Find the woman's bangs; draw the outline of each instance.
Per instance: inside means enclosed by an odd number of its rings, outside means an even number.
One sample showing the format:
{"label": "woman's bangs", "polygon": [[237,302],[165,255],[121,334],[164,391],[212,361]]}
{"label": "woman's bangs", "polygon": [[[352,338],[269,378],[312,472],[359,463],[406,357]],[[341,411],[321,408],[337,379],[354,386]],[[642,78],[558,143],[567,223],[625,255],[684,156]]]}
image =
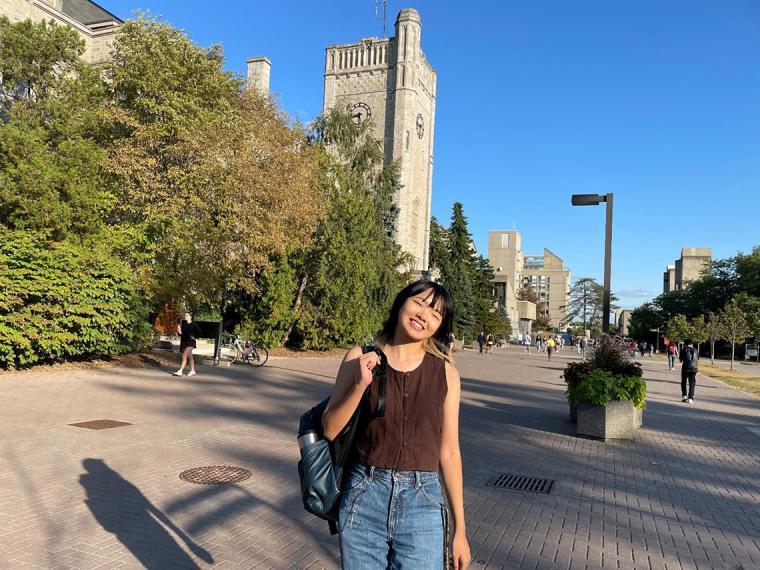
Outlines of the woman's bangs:
{"label": "woman's bangs", "polygon": [[441,318],[445,318],[447,311],[446,302],[445,297],[442,291],[437,287],[433,287],[431,293],[429,293],[425,300],[426,301],[430,298],[429,306],[438,312],[441,316]]}

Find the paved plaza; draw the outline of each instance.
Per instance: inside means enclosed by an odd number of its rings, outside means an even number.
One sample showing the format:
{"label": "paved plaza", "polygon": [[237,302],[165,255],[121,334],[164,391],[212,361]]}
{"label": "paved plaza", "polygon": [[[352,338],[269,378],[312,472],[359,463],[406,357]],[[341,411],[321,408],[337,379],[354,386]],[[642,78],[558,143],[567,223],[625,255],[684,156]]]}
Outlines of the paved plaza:
{"label": "paved plaza", "polygon": [[[0,375],[0,434],[0,569],[51,568],[339,568],[337,539],[329,535],[326,524],[303,511],[298,494],[296,428],[299,415],[329,392],[339,359],[280,359],[261,369],[200,367],[196,378],[172,378],[170,368],[77,370]],[[574,437],[559,372],[573,353],[566,349],[549,363],[544,355],[526,356],[512,346],[487,356],[469,352],[457,356],[463,383],[461,435],[465,481],[465,502],[474,568],[760,568],[760,401],[700,376],[694,405],[680,404],[679,374],[669,372],[662,361],[643,359],[649,394],[643,425],[634,442],[603,443]],[[179,479],[179,473],[192,467],[225,464],[250,469],[252,478],[228,486],[200,486]],[[551,494],[512,491],[485,486],[492,475],[505,472],[555,480]],[[81,429],[68,424],[97,419],[118,420],[132,425],[102,430]]]}

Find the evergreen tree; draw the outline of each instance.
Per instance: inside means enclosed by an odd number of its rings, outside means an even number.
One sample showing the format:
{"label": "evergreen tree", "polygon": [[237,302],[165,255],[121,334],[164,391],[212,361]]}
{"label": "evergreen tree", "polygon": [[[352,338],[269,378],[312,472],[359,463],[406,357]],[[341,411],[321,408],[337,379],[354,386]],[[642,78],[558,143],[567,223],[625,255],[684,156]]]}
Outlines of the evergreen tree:
{"label": "evergreen tree", "polygon": [[327,204],[327,215],[317,226],[312,245],[306,252],[297,280],[296,296],[293,302],[293,321],[283,337],[283,343],[299,344],[307,348],[325,349],[359,343],[377,333],[395,295],[408,278],[404,270],[409,260],[392,240],[397,210],[391,198],[399,187],[397,164],[383,166],[384,158],[382,146],[372,135],[372,124],[367,122],[357,125],[343,109],[335,108],[315,123],[312,141],[321,151],[320,185]]}
{"label": "evergreen tree", "polygon": [[442,282],[452,296],[454,317],[454,326],[456,337],[463,338],[473,330],[475,308],[473,280],[473,260],[475,255],[471,237],[467,227],[467,220],[463,211],[463,205],[458,202],[453,205],[451,223],[448,229],[448,269],[442,276]]}
{"label": "evergreen tree", "polygon": [[430,230],[429,263],[431,272],[435,275],[441,276],[445,275],[450,271],[449,266],[449,251],[448,232],[438,221],[435,217],[431,217]]}

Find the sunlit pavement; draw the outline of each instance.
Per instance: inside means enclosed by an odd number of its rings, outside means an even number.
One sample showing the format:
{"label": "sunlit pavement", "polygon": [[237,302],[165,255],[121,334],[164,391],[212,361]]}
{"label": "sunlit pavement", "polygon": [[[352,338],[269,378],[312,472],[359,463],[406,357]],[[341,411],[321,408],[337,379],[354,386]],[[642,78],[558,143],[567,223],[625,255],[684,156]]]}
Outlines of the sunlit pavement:
{"label": "sunlit pavement", "polygon": [[[274,359],[261,370],[239,365],[225,370],[202,366],[197,377],[173,378],[170,369],[113,369],[0,376],[0,434],[0,568],[338,568],[338,539],[329,535],[326,524],[303,511],[298,491],[296,429],[299,415],[328,393],[339,363],[338,359]],[[574,437],[560,376],[562,367],[577,354],[568,347],[548,361],[545,353],[524,355],[521,347],[509,347],[488,355],[457,353],[457,363],[463,379],[461,438],[465,477],[465,502],[474,568],[760,568],[760,401],[700,376],[694,405],[680,403],[680,376],[659,360],[642,358],[650,394],[643,427],[633,442],[603,443]],[[206,465],[229,465],[251,470],[252,477],[235,485],[201,486],[178,479],[183,470]],[[489,487],[486,482],[500,472],[554,480],[552,493],[540,494]],[[98,419],[118,420],[132,425],[102,430],[81,429],[67,424]]]}

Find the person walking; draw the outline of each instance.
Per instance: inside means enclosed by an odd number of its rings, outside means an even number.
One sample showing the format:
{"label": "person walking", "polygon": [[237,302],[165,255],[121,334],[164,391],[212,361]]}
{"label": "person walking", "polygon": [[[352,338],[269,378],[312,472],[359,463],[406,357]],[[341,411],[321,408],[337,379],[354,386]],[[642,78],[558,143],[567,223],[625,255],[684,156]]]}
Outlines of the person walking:
{"label": "person walking", "polygon": [[477,338],[477,340],[479,347],[479,353],[483,355],[483,349],[485,341],[484,331],[482,329]]}
{"label": "person walking", "polygon": [[493,353],[494,338],[492,333],[489,333],[486,338],[486,353],[494,354]]}
{"label": "person walking", "polygon": [[552,338],[551,337],[547,340],[546,344],[546,348],[549,362],[550,361],[551,361],[552,352],[553,352],[556,346],[556,341]]}
{"label": "person walking", "polygon": [[[698,355],[691,340],[687,340],[679,355],[679,360],[682,364],[681,377],[682,402],[693,403],[696,380],[696,375],[698,371]],[[687,396],[687,380],[689,388]]]}
{"label": "person walking", "polygon": [[189,362],[190,370],[186,376],[192,376],[196,375],[194,364],[193,351],[197,346],[196,340],[201,337],[202,332],[199,326],[193,322],[191,312],[185,312],[184,319],[177,327],[177,331],[180,335],[180,344],[181,364],[180,369],[173,373],[174,376],[182,376],[185,367]]}
{"label": "person walking", "polygon": [[587,342],[585,337],[581,337],[579,343],[579,348],[580,354],[582,358],[585,358],[586,354],[586,350]]}
{"label": "person walking", "polygon": [[449,354],[453,355],[455,347],[456,339],[454,334],[452,330],[449,335],[448,341],[449,350]]}
{"label": "person walking", "polygon": [[377,342],[387,358],[387,375],[384,416],[375,415],[380,395],[371,371],[381,363],[378,353],[372,350],[363,355],[361,347],[353,347],[344,357],[331,395],[322,417],[326,439],[332,440],[342,431],[368,391],[370,413],[359,423],[354,452],[357,461],[348,471],[341,495],[338,520],[341,567],[345,570],[400,568],[439,570],[445,566],[445,531],[447,516],[443,488],[453,515],[454,531],[451,547],[453,567],[463,570],[468,566],[471,556],[466,530],[464,510],[462,462],[459,440],[460,377],[445,346],[453,319],[451,296],[439,283],[421,279],[405,287],[396,296]]}
{"label": "person walking", "polygon": [[676,344],[672,342],[667,345],[667,352],[668,366],[670,371],[675,371],[676,367],[676,363],[675,361],[677,354]]}
{"label": "person walking", "polygon": [[523,338],[524,352],[530,356],[531,339],[530,335],[526,332],[525,334],[524,332]]}

